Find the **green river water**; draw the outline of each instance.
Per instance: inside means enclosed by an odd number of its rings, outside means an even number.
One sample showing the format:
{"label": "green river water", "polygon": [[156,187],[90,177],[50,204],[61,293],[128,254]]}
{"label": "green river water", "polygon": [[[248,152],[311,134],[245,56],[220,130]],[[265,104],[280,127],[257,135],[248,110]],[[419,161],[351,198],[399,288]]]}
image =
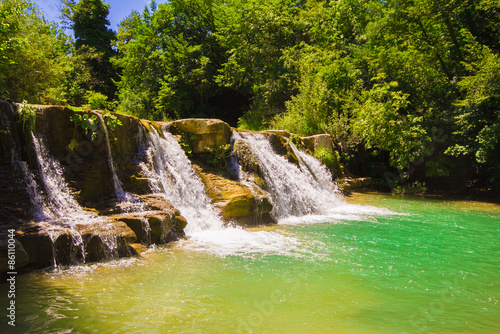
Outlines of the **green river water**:
{"label": "green river water", "polygon": [[405,198],[364,194],[346,201],[386,208],[400,214],[390,215],[368,215],[352,220],[339,220],[332,222],[291,224],[256,230],[250,233],[273,233],[289,238],[294,247],[283,252],[240,252],[222,255],[189,247],[189,240],[157,248],[143,257],[55,270],[35,272],[17,277],[16,294],[16,327],[12,328],[3,323],[7,333],[330,333],[500,333],[500,206],[492,204]]}

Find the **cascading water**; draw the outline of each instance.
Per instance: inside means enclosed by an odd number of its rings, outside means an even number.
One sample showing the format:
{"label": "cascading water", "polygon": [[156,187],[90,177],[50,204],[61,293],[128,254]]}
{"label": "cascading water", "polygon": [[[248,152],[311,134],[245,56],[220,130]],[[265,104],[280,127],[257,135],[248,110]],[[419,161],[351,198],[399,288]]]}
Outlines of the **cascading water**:
{"label": "cascading water", "polygon": [[164,133],[164,139],[154,130],[148,134],[148,139],[150,144],[147,153],[148,165],[143,163],[141,166],[144,174],[148,177],[151,187],[154,192],[162,195],[179,210],[189,223],[186,229],[186,233],[191,233],[206,230],[220,230],[224,224],[211,205],[210,201],[205,192],[204,185],[198,177],[184,151],[174,136],[167,132]]}
{"label": "cascading water", "polygon": [[294,216],[301,216],[313,214],[326,214],[331,205],[341,205],[342,199],[337,192],[335,184],[331,180],[331,175],[316,159],[296,149],[294,153],[299,156],[299,166],[289,163],[286,158],[275,153],[270,143],[264,135],[256,134],[242,136],[235,134],[236,139],[245,141],[255,157],[259,160],[259,165],[273,202],[273,216],[278,219]]}
{"label": "cascading water", "polygon": [[63,175],[63,171],[58,161],[49,155],[41,138],[37,137],[34,133],[31,133],[32,140],[34,147],[38,164],[38,169],[47,199],[46,204],[51,213],[50,218],[81,217],[88,216],[75,200],[70,192]]}
{"label": "cascading water", "polygon": [[128,212],[138,212],[144,210],[144,206],[141,200],[134,195],[130,193],[123,190],[122,185],[117,175],[112,155],[111,145],[110,144],[109,135],[106,124],[102,115],[99,112],[98,115],[102,129],[105,139],[107,149],[108,163],[112,176],[115,194],[115,195],[121,203],[119,205],[123,211]]}
{"label": "cascading water", "polygon": [[[355,219],[364,214],[382,213],[387,215],[387,211],[382,212],[372,207],[346,204],[336,185],[332,180],[332,175],[318,160],[306,153],[297,149],[292,142],[290,145],[299,162],[298,165],[292,164],[284,157],[275,153],[269,140],[263,134],[240,134],[234,130],[233,137],[234,142],[242,140],[250,150],[252,155],[258,160],[258,164],[265,182],[267,190],[270,194],[273,205],[272,215],[281,223],[291,223],[307,221],[330,221],[336,219]],[[238,173],[243,183],[252,183],[251,176],[240,168]]]}
{"label": "cascading water", "polygon": [[148,178],[152,191],[162,196],[176,207],[187,220],[188,224],[185,230],[189,239],[186,246],[198,250],[203,250],[222,256],[240,253],[263,252],[287,252],[296,248],[297,241],[293,238],[280,235],[276,233],[263,231],[253,232],[246,231],[238,227],[226,226],[214,208],[205,192],[204,185],[196,174],[187,156],[175,137],[166,131],[163,132],[163,137],[153,128],[147,136],[146,162],[141,163],[142,171]]}
{"label": "cascading water", "polygon": [[28,194],[29,196],[32,209],[32,216],[35,220],[40,221],[48,219],[50,216],[48,209],[43,200],[43,197],[41,196],[41,192],[34,178],[34,176],[29,169],[26,162],[22,161],[15,161],[14,164],[21,169]]}
{"label": "cascading water", "polygon": [[[86,225],[93,224],[106,233],[101,233],[100,237],[105,248],[103,251],[107,258],[112,258],[117,257],[117,239],[110,226],[106,224],[104,220],[96,215],[85,212],[73,197],[65,181],[62,168],[58,161],[53,158],[48,152],[41,137],[32,132],[31,136],[38,165],[38,173],[43,187],[38,186],[29,170],[25,167],[25,177],[33,204],[35,204],[35,212],[39,213],[33,217],[38,220],[38,223],[49,236],[51,238],[53,247],[60,235],[69,234],[72,241],[70,248],[70,258],[72,263],[84,262],[85,247],[83,239],[76,225]],[[53,265],[57,265],[55,257]]]}

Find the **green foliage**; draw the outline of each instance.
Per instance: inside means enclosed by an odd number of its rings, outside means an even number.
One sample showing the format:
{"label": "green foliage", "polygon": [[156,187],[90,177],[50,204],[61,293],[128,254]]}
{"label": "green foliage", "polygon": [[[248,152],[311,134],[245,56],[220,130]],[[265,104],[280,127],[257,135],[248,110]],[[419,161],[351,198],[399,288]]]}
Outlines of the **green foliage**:
{"label": "green foliage", "polygon": [[412,162],[419,159],[426,140],[428,139],[424,126],[422,125],[423,117],[415,116],[411,114],[405,114],[404,110],[408,105],[408,96],[397,89],[399,85],[395,82],[383,82],[374,84],[371,90],[362,92],[360,96],[353,100],[349,104],[353,118],[352,123],[355,130],[363,139],[367,148],[376,147],[391,152],[391,162],[393,166],[403,169],[407,167]]}
{"label": "green foliage", "polygon": [[334,172],[337,178],[343,177],[343,168],[340,162],[340,154],[336,151],[332,152],[324,147],[319,147],[314,153],[314,157],[317,159],[332,171]]}
{"label": "green foliage", "polygon": [[425,182],[420,183],[422,182],[415,181],[414,183],[410,184],[399,185],[394,188],[392,192],[395,195],[409,195],[414,196],[423,195],[427,190],[427,186],[426,188]]}
{"label": "green foliage", "polygon": [[28,134],[32,131],[34,130],[36,121],[37,113],[37,109],[35,106],[27,105],[27,101],[25,99],[22,104],[18,109],[18,114],[19,114],[23,129],[24,132]]}
{"label": "green foliage", "polygon": [[[113,80],[118,79],[115,71],[109,60],[115,53],[112,47],[112,43],[115,39],[115,33],[106,27],[110,24],[107,18],[109,11],[109,5],[105,4],[100,0],[81,0],[76,3],[72,0],[63,0],[63,17],[66,21],[66,24],[73,30],[75,38],[75,44],[74,55],[68,81],[68,85],[71,89],[70,98],[78,104],[83,103],[82,98],[89,91],[94,91],[105,95],[109,98],[113,98],[115,93],[115,87]],[[92,104],[89,100],[86,104]]]}
{"label": "green foliage", "polygon": [[105,121],[107,128],[113,130],[118,126],[120,126],[124,124],[119,120],[117,116],[112,114],[108,111],[105,111],[103,117]]}
{"label": "green foliage", "polygon": [[230,159],[231,153],[231,146],[228,144],[219,146],[216,150],[209,149],[209,153],[205,153],[201,155],[202,160],[208,165],[220,169],[224,169],[227,165]]}
{"label": "green foliage", "polygon": [[28,0],[1,0],[0,5],[0,98],[10,98],[16,101],[21,101],[26,97],[29,103],[60,103],[63,99],[63,93],[62,86],[63,74],[66,69],[68,58],[66,53],[68,49],[68,38],[56,25],[46,21],[33,2]]}
{"label": "green foliage", "polygon": [[87,104],[83,105],[84,107],[95,110],[104,110],[108,109],[109,104],[107,96],[98,92],[91,91],[87,91],[85,95],[85,99],[87,100]]}
{"label": "green foliage", "polygon": [[88,113],[83,111],[78,111],[74,113],[74,114],[70,116],[70,120],[75,124],[75,127],[80,126],[83,130],[87,132],[95,133],[98,129],[99,123],[97,115]]}

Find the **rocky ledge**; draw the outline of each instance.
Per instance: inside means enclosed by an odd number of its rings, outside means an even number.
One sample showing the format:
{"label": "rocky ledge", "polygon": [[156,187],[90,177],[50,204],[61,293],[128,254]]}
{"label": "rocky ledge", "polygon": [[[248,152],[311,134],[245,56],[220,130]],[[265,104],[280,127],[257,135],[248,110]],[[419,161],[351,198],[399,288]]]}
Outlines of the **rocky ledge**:
{"label": "rocky ledge", "polygon": [[[30,106],[31,110],[35,110],[35,126],[30,130],[26,130],[26,125],[17,111],[21,106],[0,100],[0,183],[5,191],[0,193],[0,232],[5,234],[8,229],[16,229],[16,239],[17,266],[43,267],[95,261],[139,254],[153,244],[167,243],[184,237],[184,229],[189,223],[174,206],[154,191],[143,168],[145,152],[145,136],[150,132],[168,131],[178,138],[194,163],[195,171],[203,183],[214,206],[227,223],[249,226],[276,223],[271,214],[273,207],[265,183],[261,178],[259,166],[242,143],[231,143],[231,135],[235,130],[223,121],[214,119],[186,119],[166,123],[145,121],[131,116],[104,114],[98,111],[52,106]],[[62,176],[67,184],[74,199],[92,216],[97,218],[67,226],[63,220],[35,221],[32,217],[34,212],[32,194],[23,175],[23,166],[32,171],[34,181],[39,181],[36,159],[28,131],[33,131],[43,138],[47,151],[62,167]],[[277,154],[285,156],[292,162],[298,162],[290,146],[291,140],[298,137],[284,131],[276,130],[262,132],[270,141]],[[131,210],[116,198],[112,171],[109,160],[113,159],[116,176],[120,181],[124,192],[132,194],[136,202],[136,210]],[[301,144],[313,154],[320,146],[332,151],[334,147],[328,135],[301,138]],[[231,154],[237,155],[240,163],[252,182],[240,182],[227,167]],[[75,120],[75,116],[82,116],[95,128],[91,133]],[[122,125],[103,127],[103,120],[112,120]],[[0,249],[7,246],[0,242]],[[6,261],[1,257],[2,266]]]}

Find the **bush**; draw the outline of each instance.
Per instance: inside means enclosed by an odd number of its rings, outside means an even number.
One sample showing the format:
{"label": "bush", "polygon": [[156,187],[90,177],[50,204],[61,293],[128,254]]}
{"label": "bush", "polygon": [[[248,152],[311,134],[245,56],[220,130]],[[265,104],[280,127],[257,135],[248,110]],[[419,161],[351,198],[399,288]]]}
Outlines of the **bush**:
{"label": "bush", "polygon": [[332,152],[327,149],[323,147],[319,147],[314,154],[314,157],[317,159],[333,172],[337,177],[343,177],[343,168],[340,162],[340,154],[336,151]]}
{"label": "bush", "polygon": [[105,95],[98,92],[92,91],[87,91],[85,95],[85,99],[87,100],[87,104],[84,105],[84,107],[94,110],[107,110],[109,106],[108,99]]}
{"label": "bush", "polygon": [[410,184],[400,185],[395,187],[392,192],[396,195],[423,195],[427,190],[427,189],[424,182],[421,183],[417,181],[413,182],[415,183]]}

